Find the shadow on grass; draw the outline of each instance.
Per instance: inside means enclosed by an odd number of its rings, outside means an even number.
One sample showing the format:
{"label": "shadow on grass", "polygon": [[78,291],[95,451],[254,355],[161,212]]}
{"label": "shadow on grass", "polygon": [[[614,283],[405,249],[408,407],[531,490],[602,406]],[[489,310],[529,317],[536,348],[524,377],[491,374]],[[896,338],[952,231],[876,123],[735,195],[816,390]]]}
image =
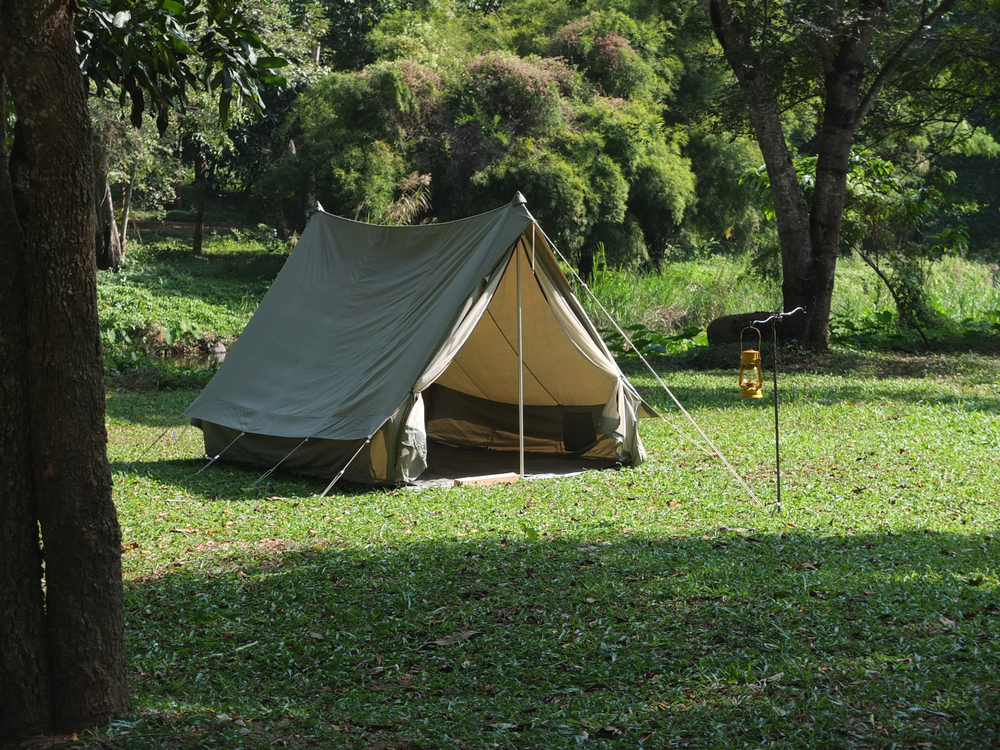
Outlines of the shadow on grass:
{"label": "shadow on grass", "polygon": [[[157,567],[166,572],[126,583],[127,625],[137,720],[123,735],[112,730],[105,747],[217,746],[221,747],[464,748],[677,747],[726,748],[768,745],[802,748],[889,747],[984,747],[1000,737],[1000,697],[995,680],[1000,661],[1000,602],[991,569],[1000,545],[989,536],[922,533],[820,536],[726,528],[705,536],[655,536],[600,531],[528,542],[483,530],[484,538],[467,541],[408,537],[385,542],[373,525],[370,544],[347,544],[334,508],[316,519],[308,545],[274,539],[192,534],[186,551]],[[157,549],[130,548],[127,555],[158,555]]]}
{"label": "shadow on grass", "polygon": [[[218,461],[211,464],[206,456],[200,455],[185,459],[169,459],[150,461],[111,461],[110,465],[112,472],[143,477],[166,486],[178,487],[211,500],[227,501],[232,500],[264,499],[274,491],[274,485],[266,480],[256,487],[250,487],[267,471],[262,467],[247,464]],[[329,479],[320,478],[284,472],[279,469],[274,472],[272,482],[280,479],[281,495],[296,497],[313,497],[322,493],[329,483]],[[375,488],[340,480],[335,487],[335,494],[348,496],[393,491],[393,488]]]}

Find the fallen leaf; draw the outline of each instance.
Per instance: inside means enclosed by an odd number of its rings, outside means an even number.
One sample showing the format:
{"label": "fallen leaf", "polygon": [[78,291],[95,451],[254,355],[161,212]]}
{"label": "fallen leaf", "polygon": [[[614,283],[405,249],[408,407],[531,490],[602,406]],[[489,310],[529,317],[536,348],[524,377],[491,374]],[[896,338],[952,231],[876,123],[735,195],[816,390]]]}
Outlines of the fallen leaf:
{"label": "fallen leaf", "polygon": [[325,640],[325,636],[321,633],[313,631],[308,633],[309,637],[318,640]]}
{"label": "fallen leaf", "polygon": [[438,646],[444,646],[451,645],[466,640],[482,633],[482,631],[471,630],[469,631],[461,631],[448,636],[430,641],[429,643]]}

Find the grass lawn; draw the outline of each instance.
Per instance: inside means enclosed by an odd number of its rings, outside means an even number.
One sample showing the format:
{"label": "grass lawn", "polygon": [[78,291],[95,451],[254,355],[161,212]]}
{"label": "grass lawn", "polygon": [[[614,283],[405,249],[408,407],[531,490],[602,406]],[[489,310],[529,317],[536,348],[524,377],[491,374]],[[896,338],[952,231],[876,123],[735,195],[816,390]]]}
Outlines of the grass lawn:
{"label": "grass lawn", "polygon": [[[208,238],[205,258],[192,257],[183,238],[166,234],[133,249],[121,274],[101,273],[99,291],[107,363],[109,448],[124,542],[127,642],[133,699],[130,715],[64,745],[103,748],[655,748],[982,748],[1000,746],[1000,353],[995,334],[980,341],[979,353],[868,353],[839,349],[825,355],[787,355],[781,372],[783,511],[774,515],[774,443],[770,398],[752,404],[736,398],[736,370],[693,369],[693,358],[663,358],[656,368],[747,483],[763,508],[713,459],[679,434],[696,435],[649,374],[629,364],[629,375],[668,421],[648,420],[641,427],[650,460],[639,468],[485,488],[373,490],[345,485],[319,501],[325,482],[276,473],[250,491],[261,471],[219,463],[202,473],[200,432],[185,430],[181,414],[211,373],[159,355],[185,356],[238,335],[284,260],[274,247],[223,231]],[[689,280],[690,299],[715,299]],[[157,326],[175,342],[148,344]]]}
{"label": "grass lawn", "polygon": [[[838,353],[789,358],[782,379],[783,513],[757,507],[724,468],[661,421],[642,424],[650,461],[639,468],[485,488],[373,490],[347,486],[319,501],[324,482],[275,473],[253,491],[258,470],[219,464],[199,475],[200,432],[183,432],[181,413],[197,391],[108,392],[110,451],[124,542],[127,632],[133,713],[81,742],[91,747],[348,748],[965,748],[1000,746],[1000,529],[1000,356]],[[773,502],[773,414],[769,403],[737,400],[734,371],[681,370],[663,361],[664,379],[763,502]],[[633,380],[674,425],[692,434],[651,378],[636,370]],[[129,468],[165,428],[166,438]]]}

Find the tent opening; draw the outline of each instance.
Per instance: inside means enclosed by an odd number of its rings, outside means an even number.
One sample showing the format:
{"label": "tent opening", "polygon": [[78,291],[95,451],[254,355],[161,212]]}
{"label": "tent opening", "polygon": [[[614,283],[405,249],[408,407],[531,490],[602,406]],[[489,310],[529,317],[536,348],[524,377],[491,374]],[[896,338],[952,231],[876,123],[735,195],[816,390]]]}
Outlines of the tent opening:
{"label": "tent opening", "polygon": [[530,474],[552,474],[610,466],[618,461],[614,437],[601,433],[601,415],[618,386],[618,377],[588,360],[573,343],[552,310],[536,275],[530,246],[521,237],[514,252],[522,255],[520,264],[512,253],[496,292],[474,330],[441,376],[423,392],[428,451],[426,479],[517,471],[519,439],[518,418],[517,269],[520,265],[523,343],[524,436],[526,471]]}

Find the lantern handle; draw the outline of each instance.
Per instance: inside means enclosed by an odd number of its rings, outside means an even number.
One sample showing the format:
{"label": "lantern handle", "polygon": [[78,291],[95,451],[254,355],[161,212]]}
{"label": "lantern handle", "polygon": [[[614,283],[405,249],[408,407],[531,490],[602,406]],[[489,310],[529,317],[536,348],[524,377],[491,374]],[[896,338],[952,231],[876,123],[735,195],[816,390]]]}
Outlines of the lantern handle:
{"label": "lantern handle", "polygon": [[758,351],[762,351],[762,343],[761,334],[760,330],[752,325],[747,327],[746,327],[741,330],[740,342],[741,352],[745,350],[743,344],[743,335],[746,330],[755,330],[758,334]]}

